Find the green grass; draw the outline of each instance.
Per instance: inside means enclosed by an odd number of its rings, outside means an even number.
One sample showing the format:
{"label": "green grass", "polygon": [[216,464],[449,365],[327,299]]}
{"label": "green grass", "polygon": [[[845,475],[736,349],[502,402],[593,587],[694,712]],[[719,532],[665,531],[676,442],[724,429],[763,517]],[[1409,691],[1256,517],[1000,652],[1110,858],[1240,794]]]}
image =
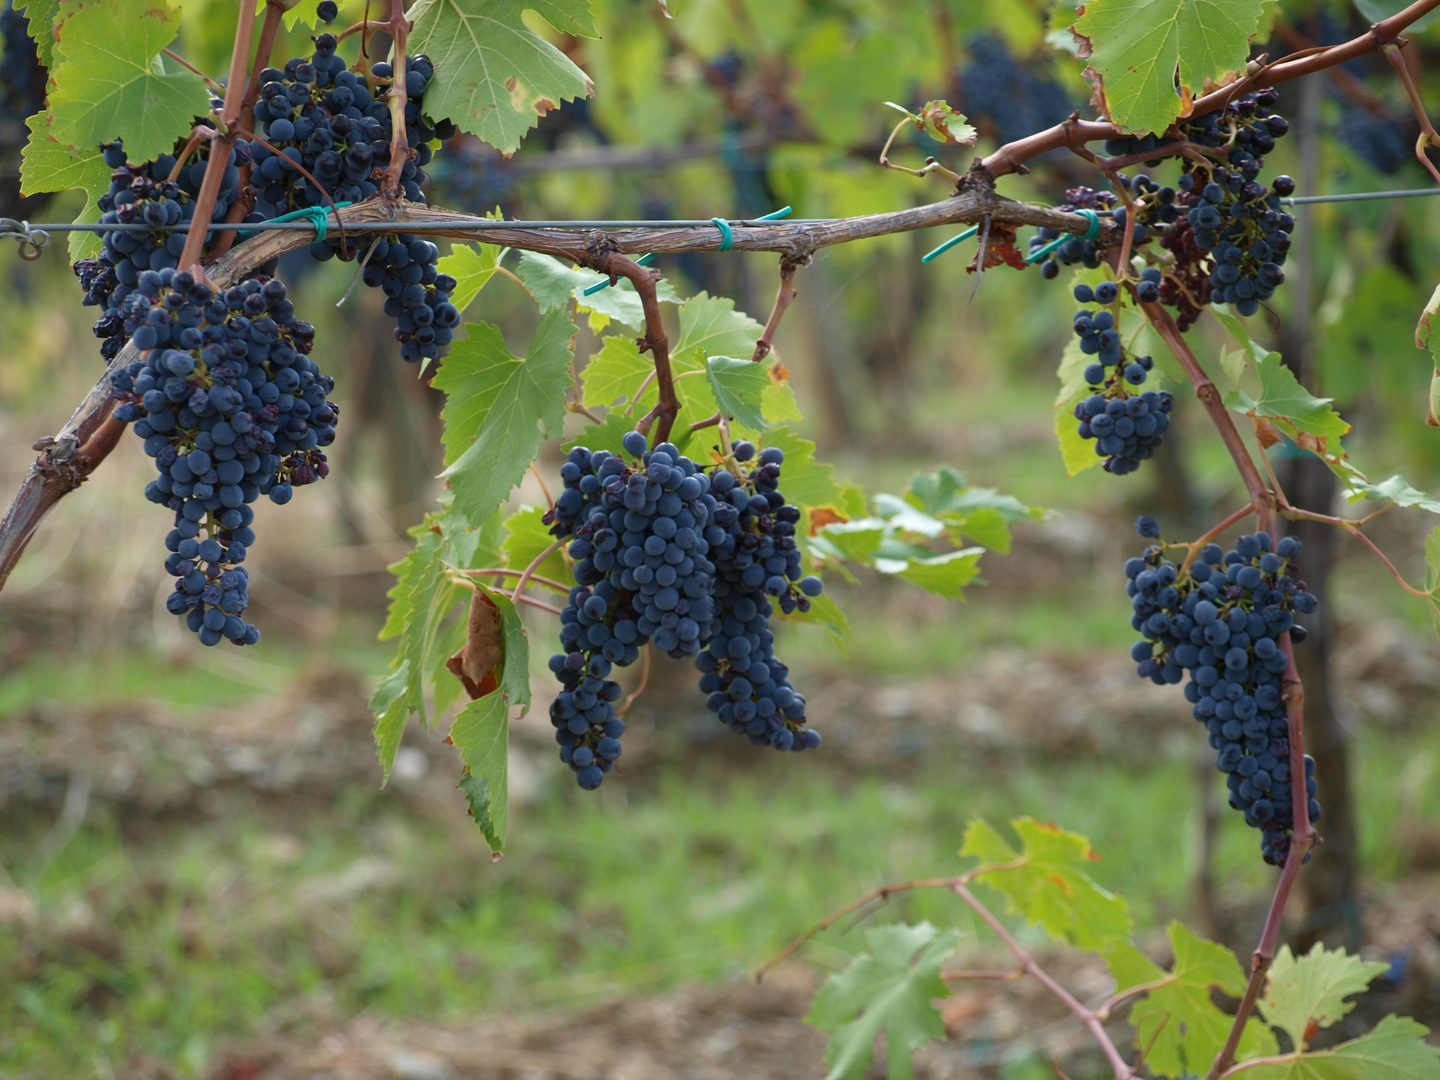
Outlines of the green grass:
{"label": "green grass", "polygon": [[[658,989],[680,981],[741,976],[823,913],[883,881],[954,873],[965,821],[977,813],[997,822],[1028,813],[1088,835],[1103,856],[1093,873],[1129,901],[1141,930],[1187,915],[1197,833],[1194,770],[1188,752],[1136,772],[1092,761],[996,767],[941,761],[904,785],[876,776],[840,780],[809,759],[758,757],[747,774],[707,765],[699,746],[694,770],[664,769],[654,794],[612,787],[586,797],[554,772],[540,802],[515,814],[508,856],[493,866],[473,833],[457,831],[458,822],[413,816],[395,798],[358,793],[323,811],[299,810],[277,818],[275,808],[241,800],[199,830],[186,823],[150,826],[143,839],[126,838],[115,824],[86,827],[48,865],[35,863],[36,837],[19,830],[0,844],[0,856],[19,885],[36,897],[49,932],[0,936],[0,1068],[56,1076],[91,1076],[146,1055],[198,1076],[218,1039],[255,1030],[268,1018],[293,1022],[324,1011],[457,1020],[479,1011],[577,1004],[608,992]],[[1404,871],[1390,838],[1403,812],[1440,820],[1433,775],[1440,742],[1367,734],[1356,745],[1365,863],[1382,876]],[[1262,893],[1274,873],[1258,862],[1253,831],[1227,811],[1214,870],[1229,896]],[[897,900],[878,917],[922,919],[974,932],[968,913],[944,893],[916,893]],[[832,934],[805,955],[825,968],[840,963],[856,938]],[[351,897],[334,892],[335,883],[376,867],[390,877]],[[100,930],[60,932],[84,903]],[[1418,759],[1431,771],[1398,784],[1386,782]]]}

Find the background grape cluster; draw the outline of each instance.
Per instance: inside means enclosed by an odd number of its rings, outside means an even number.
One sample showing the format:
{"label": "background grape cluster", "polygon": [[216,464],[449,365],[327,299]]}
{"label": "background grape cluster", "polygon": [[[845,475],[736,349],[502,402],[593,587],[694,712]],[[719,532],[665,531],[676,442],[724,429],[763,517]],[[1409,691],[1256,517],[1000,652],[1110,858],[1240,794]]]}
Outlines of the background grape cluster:
{"label": "background grape cluster", "polygon": [[[1244,812],[1246,823],[1261,830],[1261,851],[1266,862],[1280,866],[1288,853],[1293,822],[1291,759],[1283,680],[1289,661],[1281,640],[1288,632],[1293,643],[1305,639],[1294,615],[1314,612],[1317,600],[1297,577],[1292,560],[1300,553],[1300,541],[1288,536],[1274,544],[1264,531],[1240,536],[1230,551],[1210,542],[1198,552],[1192,565],[1177,565],[1167,557],[1167,545],[1154,544],[1124,565],[1133,610],[1132,626],[1144,636],[1132,649],[1139,676],[1160,684],[1177,684],[1190,675],[1184,691],[1196,719],[1206,726],[1219,769],[1226,775],[1231,807]],[[1306,755],[1304,779],[1310,820],[1320,818],[1312,760]],[[1161,533],[1153,518],[1142,517],[1136,526],[1142,535],[1158,540]]]}
{"label": "background grape cluster", "polygon": [[329,469],[322,448],[333,442],[338,409],[326,399],[334,384],[307,356],[313,341],[313,327],[297,320],[282,282],[259,276],[217,295],[187,272],[145,270],[123,305],[127,333],[143,356],[111,374],[116,418],[131,423],[160,474],[146,489],[147,498],[174,511],[166,568],[177,580],[166,606],[209,646],[227,638],[237,644],[254,644],[260,631],[241,619],[248,603],[248,576],[240,564],[255,541],[251,503],[266,492],[275,503],[288,503],[293,489],[326,477]]}

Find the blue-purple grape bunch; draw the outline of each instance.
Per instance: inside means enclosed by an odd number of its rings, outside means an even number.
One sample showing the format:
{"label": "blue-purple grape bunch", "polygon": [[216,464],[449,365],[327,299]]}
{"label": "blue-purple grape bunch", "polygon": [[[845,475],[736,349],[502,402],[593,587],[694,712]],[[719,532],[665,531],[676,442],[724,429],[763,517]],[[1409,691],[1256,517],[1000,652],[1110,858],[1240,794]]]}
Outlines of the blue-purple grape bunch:
{"label": "blue-purple grape bunch", "polygon": [[[1091,393],[1077,403],[1073,411],[1081,438],[1095,441],[1096,454],[1104,458],[1103,468],[1117,476],[1132,472],[1158,449],[1168,428],[1175,398],[1167,391],[1139,391],[1154,363],[1150,356],[1133,356],[1125,349],[1111,311],[1082,309],[1074,316],[1073,327],[1083,352],[1096,358],[1083,372]],[[1098,286],[1076,285],[1075,297],[1082,302],[1113,303],[1119,294],[1115,282],[1103,282]]]}
{"label": "blue-purple grape bunch", "polygon": [[560,470],[565,487],[544,520],[556,537],[574,537],[569,547],[576,584],[561,615],[561,652],[551,657],[550,667],[563,686],[550,710],[562,761],[570,765],[581,788],[593,791],[620,756],[624,723],[614,711],[622,689],[610,676],[614,668],[632,665],[649,642],[676,658],[696,654],[715,629],[714,566],[708,555],[718,532],[712,521],[718,505],[707,474],[669,442],[648,450],[645,435],[630,431],[623,440],[625,454],[575,447]]}
{"label": "blue-purple grape bunch", "polygon": [[[1184,692],[1196,719],[1205,725],[1218,768],[1226,774],[1231,807],[1242,811],[1248,824],[1261,830],[1262,855],[1267,863],[1282,865],[1288,852],[1293,823],[1291,756],[1283,679],[1289,660],[1281,639],[1288,632],[1291,642],[1304,641],[1305,631],[1294,616],[1316,611],[1316,600],[1298,577],[1293,560],[1301,551],[1300,541],[1290,536],[1273,543],[1265,532],[1240,536],[1228,552],[1213,542],[1202,547],[1189,567],[1166,558],[1171,546],[1158,542],[1124,564],[1133,611],[1132,626],[1144,636],[1132,649],[1138,675],[1159,684],[1177,684],[1189,676]],[[1310,820],[1321,817],[1312,759],[1303,758]],[[1142,516],[1136,524],[1141,536],[1160,541],[1160,528],[1153,517]]]}
{"label": "blue-purple grape bunch", "polygon": [[[175,270],[188,235],[186,231],[163,229],[192,221],[200,186],[208,166],[210,143],[202,141],[182,164],[175,155],[162,154],[153,161],[137,165],[129,163],[120,140],[101,146],[104,163],[112,170],[109,190],[98,199],[99,224],[143,224],[155,228],[154,232],[128,229],[99,232],[104,249],[95,256],[78,261],[73,267],[84,291],[83,305],[100,307],[103,311],[92,330],[102,340],[101,355],[107,361],[114,359],[129,338],[124,332],[123,305],[145,271]],[[223,176],[211,222],[223,222],[240,190],[240,166],[249,160],[249,145],[236,143]],[[210,231],[204,245],[212,244],[217,234]],[[177,154],[184,151],[184,142],[177,143]]]}
{"label": "blue-purple grape bunch", "polygon": [[339,410],[327,400],[334,383],[310,358],[314,328],[297,319],[282,282],[258,276],[217,294],[188,271],[144,270],[122,305],[125,335],[141,356],[111,373],[116,418],[131,425],[160,474],[146,487],[146,498],[174,512],[174,526],[167,538],[166,570],[177,579],[166,604],[208,646],[226,639],[240,645],[258,642],[260,630],[242,619],[248,604],[248,572],[240,565],[255,542],[252,503],[264,493],[276,504],[289,502],[294,488],[324,479],[330,469],[322,448],[333,443]]}
{"label": "blue-purple grape bunch", "polygon": [[[1099,268],[1103,259],[1099,240],[1087,240],[1072,235],[1039,264],[1042,277],[1049,281],[1059,276],[1061,263],[1067,266],[1080,265],[1090,269]],[[1107,212],[1120,200],[1111,192],[1080,186],[1066,190],[1064,202],[1054,209],[1072,212],[1082,209]],[[1061,236],[1060,231],[1041,226],[1029,240],[1029,249],[1032,253]]]}
{"label": "blue-purple grape bunch", "polygon": [[806,701],[789,680],[789,668],[775,656],[769,620],[777,605],[784,614],[808,611],[811,599],[824,591],[820,578],[804,575],[795,533],[801,514],[778,489],[784,454],[774,446],[756,452],[754,445],[740,440],[732,447],[733,466],[729,461],[711,470],[710,488],[717,500],[714,527],[706,532],[716,567],[714,594],[717,629],[696,658],[701,692],[707,693],[707,705],[734,733],[746,736],[753,745],[798,751],[819,746],[821,735],[806,724]]}

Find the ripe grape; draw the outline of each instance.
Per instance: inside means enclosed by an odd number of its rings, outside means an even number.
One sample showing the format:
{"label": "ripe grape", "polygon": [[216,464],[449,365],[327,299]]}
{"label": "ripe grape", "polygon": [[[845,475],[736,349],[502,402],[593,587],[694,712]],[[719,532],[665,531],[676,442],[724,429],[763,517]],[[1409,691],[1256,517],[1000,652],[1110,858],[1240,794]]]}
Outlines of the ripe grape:
{"label": "ripe grape", "polygon": [[[1124,349],[1111,312],[1082,310],[1074,318],[1073,327],[1081,342],[1081,352],[1097,357],[1083,372],[1092,393],[1077,403],[1074,412],[1081,438],[1096,440],[1096,453],[1105,459],[1104,468],[1117,476],[1136,470],[1140,462],[1152,456],[1162,443],[1175,400],[1168,391],[1130,392],[1141,385],[1154,365],[1150,356],[1133,357]],[[1087,286],[1076,286],[1077,297],[1091,292]]]}

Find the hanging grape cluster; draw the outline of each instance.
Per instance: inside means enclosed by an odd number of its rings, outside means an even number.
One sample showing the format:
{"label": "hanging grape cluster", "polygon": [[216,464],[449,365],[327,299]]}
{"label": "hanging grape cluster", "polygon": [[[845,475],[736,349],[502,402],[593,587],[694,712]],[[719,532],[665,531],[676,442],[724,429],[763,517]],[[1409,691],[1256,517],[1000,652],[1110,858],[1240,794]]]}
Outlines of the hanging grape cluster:
{"label": "hanging grape cluster", "polygon": [[[1301,549],[1300,541],[1288,536],[1273,544],[1265,532],[1240,536],[1230,551],[1210,542],[1178,566],[1166,556],[1172,546],[1156,542],[1124,566],[1133,611],[1132,626],[1144,636],[1131,650],[1139,676],[1160,684],[1177,684],[1190,675],[1184,691],[1196,719],[1205,725],[1218,768],[1226,774],[1231,806],[1243,812],[1247,824],[1260,829],[1262,853],[1266,862],[1280,866],[1288,853],[1293,824],[1291,757],[1283,678],[1290,662],[1281,638],[1303,642],[1306,633],[1294,616],[1316,611],[1316,600],[1297,576],[1293,561]],[[1306,755],[1304,782],[1310,820],[1320,818],[1312,760]],[[1154,518],[1145,516],[1136,523],[1140,535],[1159,541],[1161,532]]]}
{"label": "hanging grape cluster", "polygon": [[248,575],[241,565],[254,542],[252,503],[264,493],[275,503],[289,502],[294,487],[313,483],[329,474],[323,448],[333,442],[338,409],[326,399],[334,384],[308,357],[315,331],[297,319],[282,282],[257,276],[218,295],[191,274],[168,269],[143,272],[123,306],[126,334],[142,355],[111,375],[116,418],[131,425],[160,474],[146,489],[147,498],[174,511],[174,527],[167,539],[166,569],[177,579],[166,605],[210,646],[226,638],[237,644],[255,644],[260,630],[241,619],[248,604]]}
{"label": "hanging grape cluster", "polygon": [[[1138,391],[1154,364],[1150,356],[1133,356],[1124,347],[1110,311],[1079,310],[1073,320],[1073,329],[1079,337],[1082,352],[1097,359],[1085,368],[1084,378],[1091,392],[1074,406],[1080,438],[1095,441],[1096,454],[1104,458],[1103,468],[1116,475],[1128,474],[1153,455],[1163,441],[1175,400],[1169,391]],[[1114,303],[1119,293],[1114,282],[1105,282],[1095,289],[1083,284],[1075,286],[1075,297],[1082,302]]]}
{"label": "hanging grape cluster", "polygon": [[582,789],[595,789],[620,755],[624,722],[614,712],[622,691],[610,677],[614,668],[632,665],[649,643],[676,659],[694,656],[710,706],[735,731],[782,750],[819,745],[819,734],[805,727],[805,701],[788,680],[788,668],[775,658],[768,621],[777,603],[785,613],[806,609],[822,588],[819,578],[803,576],[794,534],[799,512],[777,490],[783,452],[739,441],[727,461],[706,472],[667,441],[650,450],[645,435],[632,431],[623,438],[624,455],[575,447],[560,472],[565,488],[543,520],[559,538],[573,538],[568,549],[576,583],[561,614],[560,651],[549,663],[562,687],[550,709],[562,760],[571,766]]}

